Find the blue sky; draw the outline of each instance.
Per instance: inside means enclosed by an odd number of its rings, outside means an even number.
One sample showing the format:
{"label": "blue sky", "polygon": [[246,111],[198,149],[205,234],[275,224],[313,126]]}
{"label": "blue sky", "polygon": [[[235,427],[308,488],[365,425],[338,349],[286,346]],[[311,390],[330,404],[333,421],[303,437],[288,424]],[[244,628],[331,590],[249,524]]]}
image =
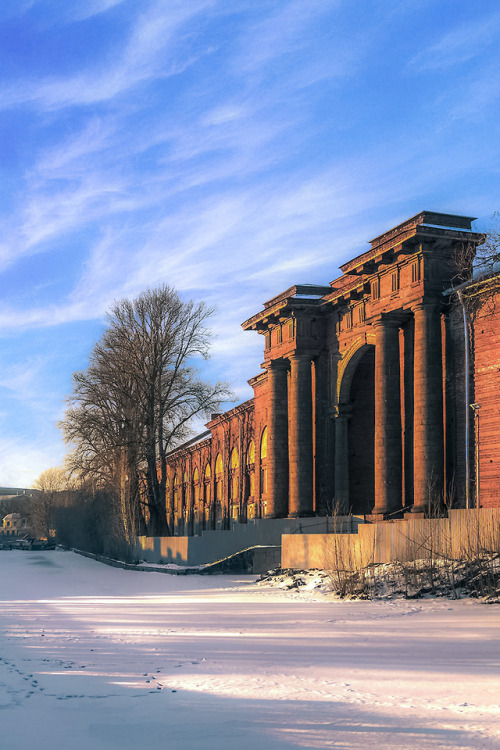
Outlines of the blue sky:
{"label": "blue sky", "polygon": [[88,354],[103,329],[105,311],[113,301],[164,282],[176,287],[184,298],[215,304],[213,357],[203,370],[207,378],[228,380],[239,401],[252,396],[247,380],[258,372],[263,357],[261,336],[241,332],[240,323],[259,310],[263,302],[295,282],[327,283],[338,275],[338,265],[366,249],[368,240],[424,208],[477,216],[480,229],[500,206],[500,6],[496,0],[400,0],[140,0],[3,0],[0,9],[0,126],[1,216],[0,251],[0,485],[29,486],[42,470],[61,463],[66,450],[55,424],[64,412],[64,396],[71,391],[71,372],[85,367]]}

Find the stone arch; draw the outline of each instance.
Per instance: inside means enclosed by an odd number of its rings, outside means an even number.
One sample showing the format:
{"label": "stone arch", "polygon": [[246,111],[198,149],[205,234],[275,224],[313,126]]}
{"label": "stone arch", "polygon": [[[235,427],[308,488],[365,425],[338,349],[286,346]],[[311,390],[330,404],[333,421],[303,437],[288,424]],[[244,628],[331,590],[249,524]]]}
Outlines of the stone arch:
{"label": "stone arch", "polygon": [[343,355],[338,367],[337,380],[336,405],[349,403],[350,391],[352,379],[357,366],[359,362],[366,353],[369,348],[375,346],[375,334],[369,334],[357,337],[347,351]]}
{"label": "stone arch", "polygon": [[374,337],[358,337],[346,356],[338,384],[337,398],[336,439],[336,496],[344,511],[350,510],[353,514],[367,514],[373,511],[375,490],[374,467],[375,399],[375,354]]}

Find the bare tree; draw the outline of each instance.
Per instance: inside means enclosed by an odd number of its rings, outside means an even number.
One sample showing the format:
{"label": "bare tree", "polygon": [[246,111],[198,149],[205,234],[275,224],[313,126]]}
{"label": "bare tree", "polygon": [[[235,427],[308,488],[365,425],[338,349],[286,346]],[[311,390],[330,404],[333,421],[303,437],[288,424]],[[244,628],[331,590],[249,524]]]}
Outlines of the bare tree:
{"label": "bare tree", "polygon": [[[134,300],[121,300],[114,305],[108,316],[108,327],[92,352],[87,370],[74,374],[74,390],[69,399],[70,406],[61,424],[67,441],[75,445],[70,457],[71,468],[101,486],[114,487],[120,497],[121,510],[127,535],[136,533],[141,520],[146,521],[148,533],[158,535],[170,533],[166,510],[167,453],[189,436],[191,420],[195,417],[207,416],[230,396],[223,383],[209,384],[201,379],[193,365],[195,358],[207,359],[210,336],[205,324],[212,311],[202,303],[183,302],[172,288],[163,286],[153,290],[147,290]],[[139,492],[142,480],[144,492]],[[146,512],[141,512],[141,501]]]}
{"label": "bare tree", "polygon": [[477,245],[473,242],[465,242],[458,246],[453,259],[454,273],[452,280],[452,286],[455,290],[465,312],[470,327],[480,309],[484,315],[493,312],[500,287],[500,213],[495,211],[490,220],[490,225],[483,234],[481,244]]}
{"label": "bare tree", "polygon": [[489,226],[484,234],[484,240],[481,245],[477,248],[476,264],[482,269],[488,271],[496,263],[500,261],[500,212],[496,211],[491,217]]}
{"label": "bare tree", "polygon": [[29,513],[30,523],[32,530],[35,535],[49,539],[54,525],[54,513],[58,494],[69,488],[70,484],[67,471],[63,468],[59,467],[51,467],[40,474],[33,484],[33,488],[39,491],[33,495],[29,508]]}

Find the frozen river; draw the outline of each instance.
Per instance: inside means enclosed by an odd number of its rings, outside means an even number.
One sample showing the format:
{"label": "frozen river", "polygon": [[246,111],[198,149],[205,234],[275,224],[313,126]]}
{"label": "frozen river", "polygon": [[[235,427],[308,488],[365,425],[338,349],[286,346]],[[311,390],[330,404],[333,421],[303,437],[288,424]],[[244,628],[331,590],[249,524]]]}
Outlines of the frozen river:
{"label": "frozen river", "polygon": [[38,552],[0,551],[0,747],[4,750],[112,750],[226,750],[281,750],[299,748],[500,748],[500,606],[462,600],[343,602],[318,596],[255,586],[253,576],[174,576],[114,569],[66,551]]}

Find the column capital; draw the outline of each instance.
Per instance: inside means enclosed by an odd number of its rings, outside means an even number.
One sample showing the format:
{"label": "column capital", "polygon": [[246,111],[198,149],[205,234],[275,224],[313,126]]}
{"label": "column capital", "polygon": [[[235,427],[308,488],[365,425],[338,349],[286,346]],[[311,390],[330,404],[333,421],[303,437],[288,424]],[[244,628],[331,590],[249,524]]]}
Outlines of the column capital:
{"label": "column capital", "polygon": [[431,312],[429,313],[440,311],[442,308],[442,304],[440,300],[434,299],[429,300],[422,300],[416,303],[411,306],[411,310],[415,315],[415,312]]}
{"label": "column capital", "polygon": [[404,316],[392,313],[384,313],[378,318],[372,322],[372,328],[398,328],[402,326],[405,321]]}
{"label": "column capital", "polygon": [[313,354],[310,352],[295,352],[287,356],[291,363],[292,361],[297,362],[311,362],[313,358]]}
{"label": "column capital", "polygon": [[288,361],[284,359],[275,359],[268,362],[264,364],[267,371],[282,371],[288,369]]}

